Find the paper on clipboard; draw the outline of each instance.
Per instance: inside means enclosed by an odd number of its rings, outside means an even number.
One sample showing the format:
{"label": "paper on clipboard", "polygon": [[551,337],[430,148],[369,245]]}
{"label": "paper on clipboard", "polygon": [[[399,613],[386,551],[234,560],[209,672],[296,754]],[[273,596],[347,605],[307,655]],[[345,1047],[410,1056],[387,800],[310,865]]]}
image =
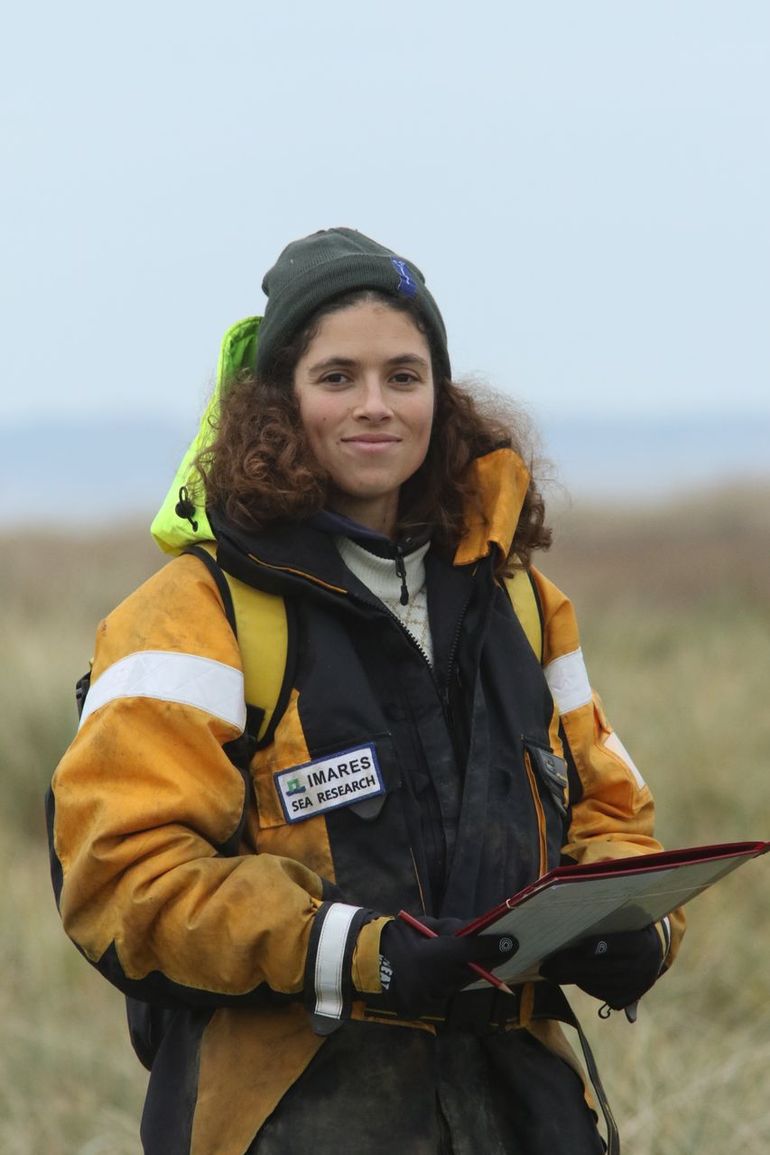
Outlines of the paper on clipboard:
{"label": "paper on clipboard", "polygon": [[461,935],[478,933],[511,934],[519,943],[518,952],[493,972],[507,982],[516,981],[552,954],[587,936],[640,929],[662,918],[689,901],[742,864],[770,849],[770,842],[744,842],[679,850],[578,866],[560,867],[460,930]]}

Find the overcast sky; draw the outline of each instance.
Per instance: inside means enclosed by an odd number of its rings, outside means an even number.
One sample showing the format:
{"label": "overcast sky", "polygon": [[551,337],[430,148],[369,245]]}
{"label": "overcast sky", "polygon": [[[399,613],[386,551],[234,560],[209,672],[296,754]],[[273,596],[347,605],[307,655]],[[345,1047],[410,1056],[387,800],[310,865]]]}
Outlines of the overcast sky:
{"label": "overcast sky", "polygon": [[28,0],[6,8],[0,29],[0,111],[2,127],[0,335],[4,376],[2,424],[29,418],[121,414],[195,419],[209,386],[221,333],[231,321],[262,310],[261,276],[287,241],[325,226],[353,225],[419,264],[445,315],[456,372],[476,372],[527,401],[537,414],[770,412],[770,4],[765,0],[555,0],[551,2],[419,0],[349,0],[89,3]]}

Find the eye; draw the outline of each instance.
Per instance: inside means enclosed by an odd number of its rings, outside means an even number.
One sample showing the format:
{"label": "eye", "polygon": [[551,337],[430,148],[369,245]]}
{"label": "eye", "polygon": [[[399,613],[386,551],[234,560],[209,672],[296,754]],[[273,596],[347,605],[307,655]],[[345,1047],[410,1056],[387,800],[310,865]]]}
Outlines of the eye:
{"label": "eye", "polygon": [[397,372],[392,375],[391,380],[394,384],[402,386],[408,386],[417,383],[419,379],[416,374],[411,371],[402,370]]}
{"label": "eye", "polygon": [[341,371],[334,371],[326,374],[321,378],[322,383],[334,387],[339,387],[348,383],[349,379],[347,375]]}

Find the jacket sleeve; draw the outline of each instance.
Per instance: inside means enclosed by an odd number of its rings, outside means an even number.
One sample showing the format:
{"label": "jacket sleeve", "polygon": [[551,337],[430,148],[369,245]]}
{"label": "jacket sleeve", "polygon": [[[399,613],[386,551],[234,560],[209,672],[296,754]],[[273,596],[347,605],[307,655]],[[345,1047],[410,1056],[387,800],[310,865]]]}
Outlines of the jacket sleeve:
{"label": "jacket sleeve", "polygon": [[[601,700],[591,687],[582,653],[576,619],[570,600],[552,583],[534,568],[532,572],[543,614],[543,667],[556,709],[550,732],[555,750],[561,746],[572,771],[574,795],[570,807],[570,823],[563,855],[574,862],[593,862],[662,850],[654,834],[654,800],[647,784],[606,717]],[[658,927],[663,943],[665,966],[672,962],[684,931],[684,915],[678,910]]]}
{"label": "jacket sleeve", "polygon": [[[99,626],[92,680],[78,734],[56,770],[49,796],[49,823],[54,884],[65,930],[88,959],[126,993],[147,1000],[209,1005],[258,1001],[266,988],[287,995],[301,993],[316,914],[329,914],[329,884],[298,861],[264,853],[227,856],[222,851],[237,835],[248,803],[246,783],[222,747],[244,731],[245,711],[240,654],[214,582],[194,557],[179,557],[165,567],[123,603]],[[350,923],[351,932],[362,924],[359,916]]]}

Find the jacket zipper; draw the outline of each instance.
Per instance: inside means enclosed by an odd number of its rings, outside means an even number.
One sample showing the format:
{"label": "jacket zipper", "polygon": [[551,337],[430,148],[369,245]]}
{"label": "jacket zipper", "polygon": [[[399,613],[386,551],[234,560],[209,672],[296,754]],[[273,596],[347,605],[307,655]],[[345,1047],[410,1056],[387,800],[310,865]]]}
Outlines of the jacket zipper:
{"label": "jacket zipper", "polygon": [[[471,587],[462,608],[458,619],[449,652],[447,671],[447,684],[449,686],[452,670],[459,646],[460,637],[465,616],[467,612],[473,593],[473,588]],[[472,578],[475,577],[476,569],[473,570]]]}
{"label": "jacket zipper", "polygon": [[401,582],[400,597],[400,604],[405,607],[409,602],[409,594],[407,584],[403,548],[397,543],[395,547],[395,557],[396,573]]}
{"label": "jacket zipper", "polygon": [[430,660],[426,652],[414,636],[403,623],[396,613],[383,603],[382,604],[370,602],[354,593],[347,593],[351,600],[365,606],[379,610],[384,609],[387,614],[395,623],[412,646],[422,657],[427,667],[440,700],[441,692]]}

